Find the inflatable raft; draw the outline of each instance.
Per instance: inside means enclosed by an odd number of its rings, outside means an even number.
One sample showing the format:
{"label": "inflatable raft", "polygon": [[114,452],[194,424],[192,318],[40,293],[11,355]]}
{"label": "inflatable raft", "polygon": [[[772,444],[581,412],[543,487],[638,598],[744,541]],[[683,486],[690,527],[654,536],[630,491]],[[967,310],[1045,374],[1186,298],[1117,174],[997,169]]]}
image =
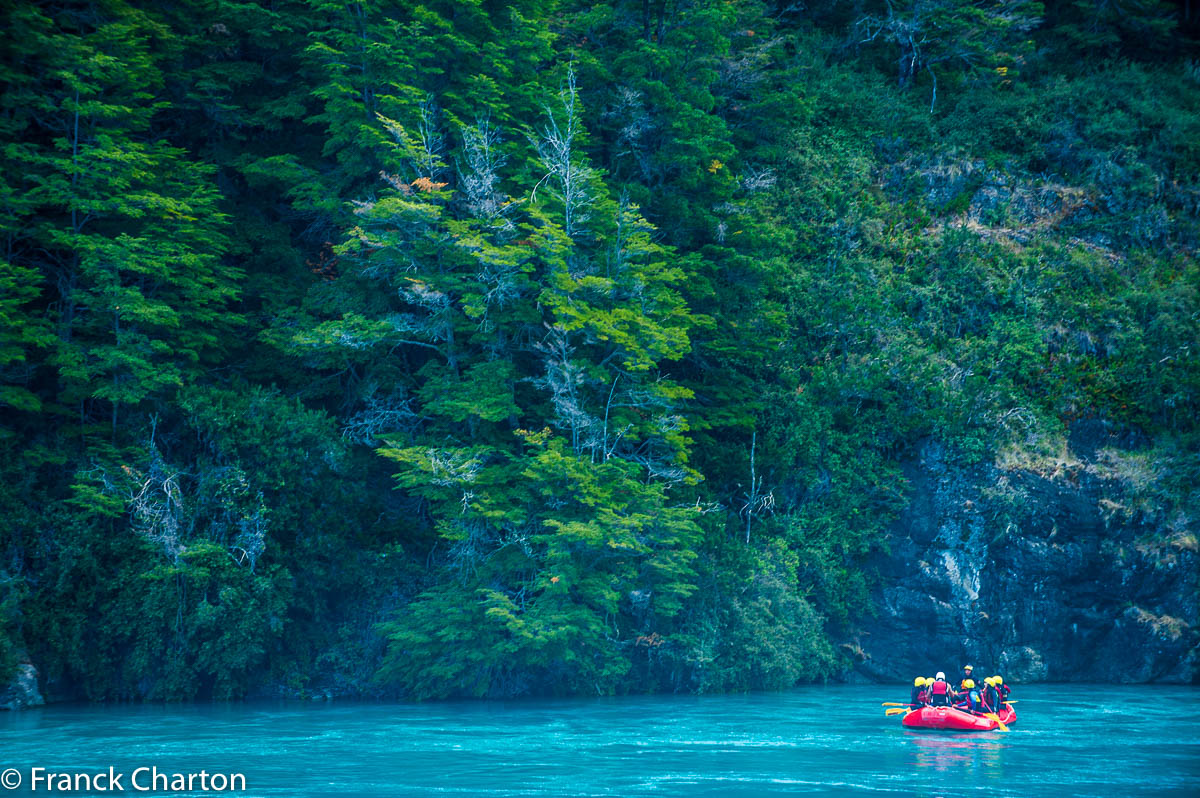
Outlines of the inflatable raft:
{"label": "inflatable raft", "polygon": [[[912,728],[969,731],[990,731],[998,728],[997,722],[988,718],[951,707],[942,707],[924,706],[919,709],[906,713],[901,722],[905,727]],[[996,716],[1007,726],[1016,721],[1016,714],[1010,705],[1006,705]]]}

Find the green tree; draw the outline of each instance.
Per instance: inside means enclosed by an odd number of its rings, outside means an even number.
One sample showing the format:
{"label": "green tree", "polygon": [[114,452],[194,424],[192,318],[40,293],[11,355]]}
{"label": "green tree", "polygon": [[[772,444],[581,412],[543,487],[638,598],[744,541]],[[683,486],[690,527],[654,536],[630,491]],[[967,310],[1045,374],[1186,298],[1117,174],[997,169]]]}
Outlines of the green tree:
{"label": "green tree", "polygon": [[864,42],[886,41],[896,48],[897,78],[901,89],[910,86],[922,71],[928,72],[932,81],[931,112],[937,103],[937,70],[981,71],[993,73],[1000,82],[1012,79],[1030,44],[1027,35],[1040,23],[1043,4],[1034,0],[915,0],[894,4],[889,0],[884,10],[862,16],[856,24],[862,33]]}
{"label": "green tree", "polygon": [[[380,451],[403,465],[399,485],[425,499],[430,520],[448,546],[442,578],[386,629],[392,644],[382,674],[417,696],[520,693],[540,684],[552,692],[617,691],[630,664],[625,652],[636,633],[666,632],[691,590],[691,543],[698,531],[687,508],[672,506],[669,487],[694,478],[686,466],[687,422],[673,407],[687,392],[661,375],[659,364],[686,353],[690,318],[677,288],[684,275],[633,206],[611,200],[578,148],[578,105],[570,75],[535,143],[542,169],[543,203],[518,214],[511,199],[488,203],[477,192],[490,181],[476,172],[461,202],[421,172],[422,143],[394,121],[384,120],[410,170],[411,182],[392,177],[390,193],[359,208],[360,223],[340,253],[359,264],[354,271],[386,283],[401,304],[384,317],[346,314],[317,327],[326,344],[407,349],[423,364],[413,370],[414,445],[393,444]],[[466,131],[467,148],[479,147],[486,133]],[[462,628],[441,631],[448,611],[461,620]],[[477,150],[476,167],[489,164]]]}
{"label": "green tree", "polygon": [[8,123],[17,140],[5,148],[6,171],[21,175],[22,217],[9,220],[11,267],[38,270],[54,292],[49,301],[58,341],[50,361],[62,381],[58,400],[87,417],[97,405],[109,408],[115,435],[119,409],[171,392],[201,359],[219,352],[221,334],[237,321],[227,310],[240,274],[221,260],[227,239],[209,168],[188,160],[183,151],[156,138],[150,129],[163,79],[157,64],[170,33],[146,14],[116,3],[93,15],[84,9],[60,11],[54,19],[30,8],[11,9],[8,28],[37,46],[20,64],[21,79],[9,82],[3,103],[17,114]]}

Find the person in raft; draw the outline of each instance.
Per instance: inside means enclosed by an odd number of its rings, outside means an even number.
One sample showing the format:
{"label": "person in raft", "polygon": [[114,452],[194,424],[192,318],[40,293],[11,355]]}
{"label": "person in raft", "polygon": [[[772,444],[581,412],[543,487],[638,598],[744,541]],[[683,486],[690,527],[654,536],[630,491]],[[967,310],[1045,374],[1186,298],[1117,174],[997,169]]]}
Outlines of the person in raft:
{"label": "person in raft", "polygon": [[959,697],[961,703],[958,704],[958,708],[964,708],[974,714],[982,712],[982,704],[980,691],[973,680],[966,679],[961,682],[962,691]]}
{"label": "person in raft", "polygon": [[1011,690],[1009,686],[1004,684],[1002,677],[999,674],[992,677],[996,688],[999,694],[1001,704],[1008,703]]}
{"label": "person in raft", "polygon": [[910,695],[910,706],[915,709],[923,706],[926,702],[926,698],[925,681],[924,677],[916,677]]}
{"label": "person in raft", "polygon": [[928,686],[929,694],[929,703],[933,706],[950,706],[952,703],[953,692],[951,687],[946,681],[944,672],[939,671],[936,676],[932,684]]}
{"label": "person in raft", "polygon": [[963,667],[963,676],[959,686],[959,691],[964,692],[967,690],[965,682],[973,680],[972,671],[973,673],[973,665],[968,664]]}
{"label": "person in raft", "polygon": [[996,681],[997,677],[994,676],[985,678],[985,686],[982,692],[981,699],[985,712],[998,712],[1002,707],[1002,700]]}

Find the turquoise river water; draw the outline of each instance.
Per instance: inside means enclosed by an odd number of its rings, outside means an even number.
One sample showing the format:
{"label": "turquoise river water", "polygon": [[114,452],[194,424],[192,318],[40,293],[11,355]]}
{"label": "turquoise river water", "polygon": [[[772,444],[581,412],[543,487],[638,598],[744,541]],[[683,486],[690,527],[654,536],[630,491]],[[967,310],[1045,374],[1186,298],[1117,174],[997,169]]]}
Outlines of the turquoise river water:
{"label": "turquoise river water", "polygon": [[[0,713],[0,771],[0,796],[61,793],[62,782],[46,784],[45,773],[68,773],[75,794],[102,794],[110,767],[123,794],[193,795],[290,796],[760,796],[791,794],[958,796],[962,795],[1055,796],[1200,795],[1200,689],[1177,687],[1119,687],[1040,685],[1014,688],[1019,719],[1009,733],[911,732],[883,714],[880,701],[903,700],[906,687],[807,687],[783,693],[740,696],[667,696],[501,702],[402,704],[357,703],[154,706],[55,706],[18,713]],[[193,774],[191,789],[169,781],[173,774]],[[223,790],[213,774],[244,777]],[[201,770],[213,779],[206,790],[199,780]],[[92,788],[71,774],[88,774]]]}

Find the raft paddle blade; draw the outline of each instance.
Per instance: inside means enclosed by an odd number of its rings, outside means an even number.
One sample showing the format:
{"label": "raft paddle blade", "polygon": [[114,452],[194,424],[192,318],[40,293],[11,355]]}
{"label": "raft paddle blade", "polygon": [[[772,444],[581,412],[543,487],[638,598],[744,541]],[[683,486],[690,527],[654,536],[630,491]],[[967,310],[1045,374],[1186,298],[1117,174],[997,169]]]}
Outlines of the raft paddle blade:
{"label": "raft paddle blade", "polygon": [[1009,728],[1000,720],[997,714],[993,712],[994,713],[988,713],[983,717],[985,717],[994,721],[998,724],[998,729],[1003,732],[1008,732]]}

